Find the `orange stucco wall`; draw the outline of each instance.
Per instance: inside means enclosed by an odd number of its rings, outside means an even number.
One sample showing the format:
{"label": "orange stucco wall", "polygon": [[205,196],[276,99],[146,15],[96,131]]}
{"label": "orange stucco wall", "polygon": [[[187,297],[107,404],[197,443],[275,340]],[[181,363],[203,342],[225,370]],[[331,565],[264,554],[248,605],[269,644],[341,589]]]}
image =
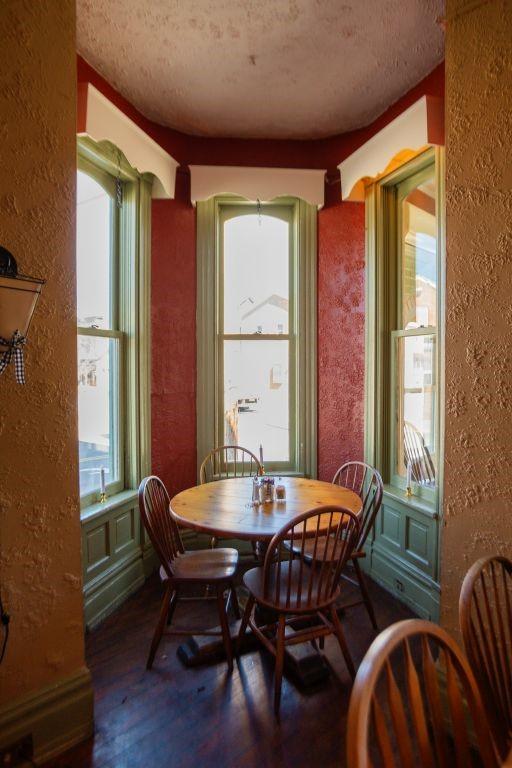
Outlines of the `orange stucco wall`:
{"label": "orange stucco wall", "polygon": [[456,634],[458,630],[457,606],[461,582],[468,568],[479,557],[500,552],[512,558],[512,165],[510,155],[512,143],[512,14],[510,2],[499,0],[477,4],[461,0],[448,0],[446,42],[446,103],[447,133],[446,216],[447,220],[446,301],[446,405],[444,521],[441,546],[442,623]]}
{"label": "orange stucco wall", "polygon": [[0,586],[6,609],[11,614],[10,639],[0,673],[0,708],[71,675],[84,666],[83,611],[77,463],[75,253],[75,179],[76,157],[75,118],[76,103],[75,0],[6,0],[0,4],[0,27],[2,31],[2,63],[0,98],[1,173],[0,178],[0,242],[15,254],[21,272],[47,279],[31,326],[26,354],[26,386],[16,385],[12,366],[0,378]]}

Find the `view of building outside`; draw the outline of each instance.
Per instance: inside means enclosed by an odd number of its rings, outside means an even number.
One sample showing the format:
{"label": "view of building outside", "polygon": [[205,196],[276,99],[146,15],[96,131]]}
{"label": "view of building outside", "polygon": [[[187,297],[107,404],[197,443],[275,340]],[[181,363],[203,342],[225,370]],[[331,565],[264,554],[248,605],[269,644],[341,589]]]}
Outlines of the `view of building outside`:
{"label": "view of building outside", "polygon": [[[100,468],[105,468],[107,483],[115,479],[116,467],[113,440],[112,386],[115,373],[115,340],[78,333],[78,389],[80,494],[85,495],[100,489]],[[77,181],[77,323],[79,328],[95,328],[108,329],[111,324],[111,212],[112,200],[103,187],[88,175],[79,171]]]}
{"label": "view of building outside", "polygon": [[403,331],[425,328],[425,334],[405,336],[397,339],[398,382],[399,448],[397,471],[404,476],[406,471],[403,441],[407,429],[419,452],[426,450],[435,464],[437,390],[436,371],[436,337],[432,330],[437,326],[437,271],[435,197],[433,178],[429,179],[411,191],[402,204],[402,277],[401,283]]}
{"label": "view of building outside", "polygon": [[290,460],[289,365],[290,350],[289,330],[290,241],[288,221],[269,215],[248,214],[228,219],[224,225],[223,252],[224,296],[224,334],[231,337],[223,341],[224,373],[224,439],[226,444],[239,444],[258,454],[259,445],[263,444],[265,461],[286,461]]}

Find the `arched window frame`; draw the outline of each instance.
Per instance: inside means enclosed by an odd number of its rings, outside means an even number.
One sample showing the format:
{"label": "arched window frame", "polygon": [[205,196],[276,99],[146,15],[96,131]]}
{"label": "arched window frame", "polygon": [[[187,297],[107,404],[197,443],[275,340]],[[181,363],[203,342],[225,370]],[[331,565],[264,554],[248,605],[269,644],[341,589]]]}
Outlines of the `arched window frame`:
{"label": "arched window frame", "polygon": [[[296,379],[296,395],[294,429],[296,450],[289,465],[265,463],[265,471],[299,476],[316,477],[317,469],[317,368],[316,343],[317,207],[300,199],[291,197],[280,197],[261,205],[262,209],[267,205],[283,207],[289,210],[292,223],[293,241],[293,257],[295,262],[294,295],[293,300],[296,305],[296,330],[294,367]],[[256,204],[238,196],[226,195],[197,202],[197,463],[198,471],[203,458],[215,446],[224,443],[220,431],[219,362],[218,324],[220,277],[220,255],[219,226],[223,206],[240,206],[240,211]]]}

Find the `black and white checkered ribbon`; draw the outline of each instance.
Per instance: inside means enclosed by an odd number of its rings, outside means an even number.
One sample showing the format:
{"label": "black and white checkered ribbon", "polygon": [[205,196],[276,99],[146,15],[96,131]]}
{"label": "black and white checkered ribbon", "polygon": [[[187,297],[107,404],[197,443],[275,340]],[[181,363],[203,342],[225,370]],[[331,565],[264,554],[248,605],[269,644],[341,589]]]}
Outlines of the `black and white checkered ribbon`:
{"label": "black and white checkered ribbon", "polygon": [[16,380],[18,384],[25,384],[24,358],[23,353],[23,347],[26,342],[26,338],[20,334],[17,329],[9,341],[0,336],[0,346],[6,346],[7,350],[0,354],[0,376],[5,370],[13,358],[14,360]]}

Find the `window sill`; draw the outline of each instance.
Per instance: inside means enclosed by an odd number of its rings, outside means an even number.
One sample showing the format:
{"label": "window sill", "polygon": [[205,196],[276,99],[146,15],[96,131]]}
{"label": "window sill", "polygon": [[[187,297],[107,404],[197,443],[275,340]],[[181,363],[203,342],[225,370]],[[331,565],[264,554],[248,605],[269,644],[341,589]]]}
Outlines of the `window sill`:
{"label": "window sill", "polygon": [[384,496],[393,500],[397,501],[410,507],[416,511],[421,513],[432,519],[438,519],[439,516],[436,504],[416,496],[408,496],[404,490],[388,485],[384,485]]}
{"label": "window sill", "polygon": [[81,523],[86,523],[100,516],[117,508],[131,503],[137,501],[138,491],[136,490],[128,489],[107,498],[104,503],[98,502],[81,509],[80,517]]}

